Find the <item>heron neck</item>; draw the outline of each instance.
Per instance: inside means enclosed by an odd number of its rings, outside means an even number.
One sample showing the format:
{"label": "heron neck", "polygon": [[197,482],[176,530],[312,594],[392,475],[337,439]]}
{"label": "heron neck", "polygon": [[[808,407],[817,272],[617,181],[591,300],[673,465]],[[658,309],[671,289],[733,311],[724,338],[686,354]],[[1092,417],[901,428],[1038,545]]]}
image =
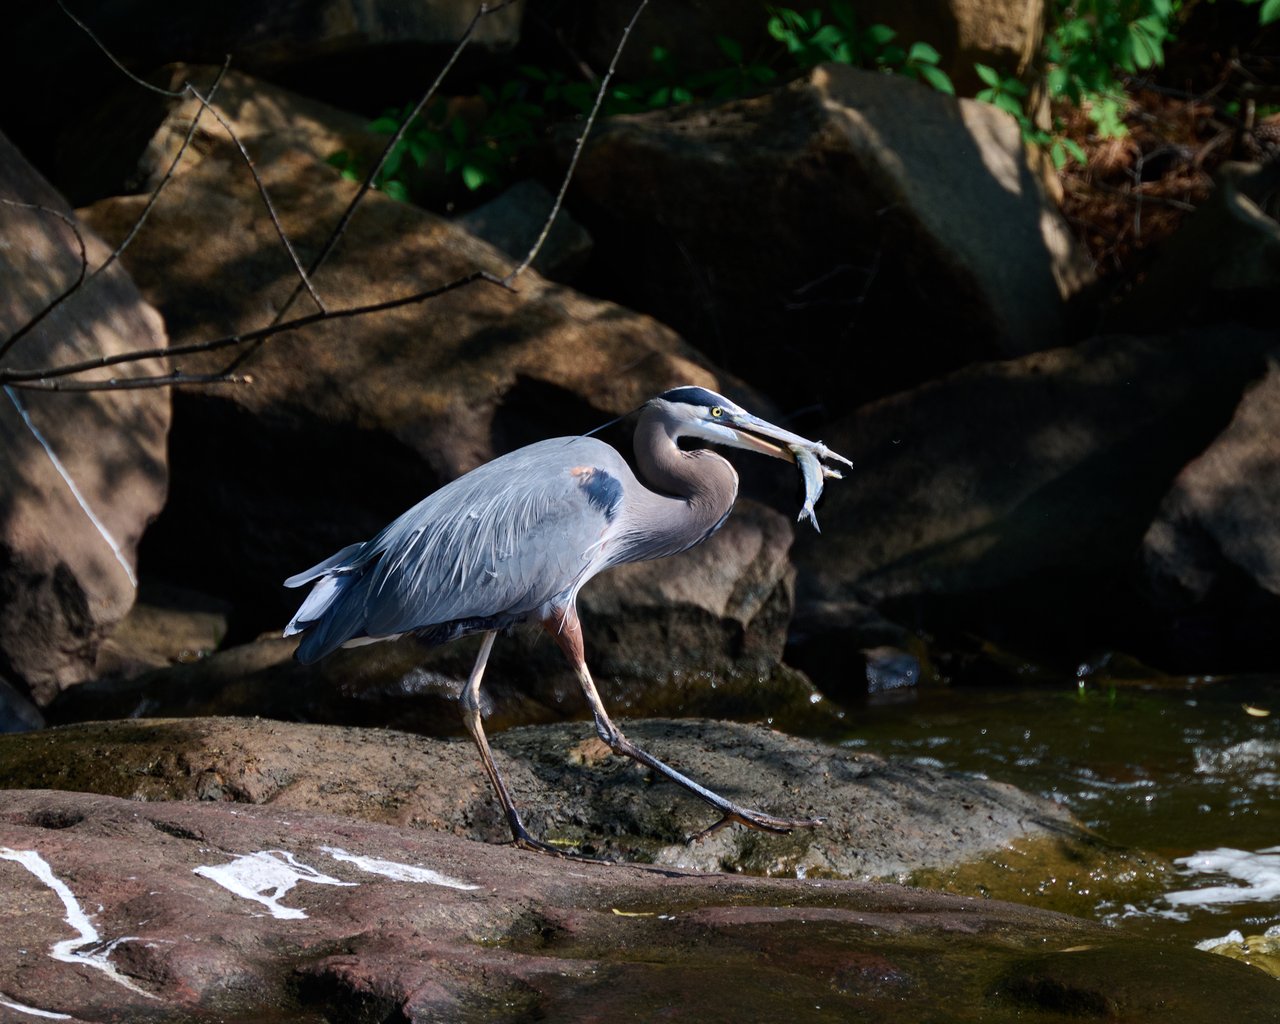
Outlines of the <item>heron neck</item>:
{"label": "heron neck", "polygon": [[641,557],[654,558],[683,551],[704,539],[717,529],[733,506],[738,491],[738,475],[727,460],[711,450],[682,451],[666,424],[655,418],[642,417],[635,436],[636,459],[641,478],[651,489],[635,508],[639,536],[662,538],[642,553]]}

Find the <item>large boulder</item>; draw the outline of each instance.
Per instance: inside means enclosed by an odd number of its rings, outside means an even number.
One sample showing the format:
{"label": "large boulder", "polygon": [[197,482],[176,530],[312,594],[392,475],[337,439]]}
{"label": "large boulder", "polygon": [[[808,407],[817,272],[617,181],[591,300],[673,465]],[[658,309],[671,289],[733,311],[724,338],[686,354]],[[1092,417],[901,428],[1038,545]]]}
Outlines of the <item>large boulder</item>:
{"label": "large boulder", "polygon": [[1264,377],[1247,391],[1227,428],[1176,476],[1143,539],[1141,551],[1143,572],[1159,611],[1165,640],[1203,669],[1275,667],[1276,661],[1273,627],[1280,609],[1280,534],[1276,514],[1280,501],[1280,368],[1273,354]]}
{"label": "large boulder", "polygon": [[13,1020],[65,1015],[81,1020],[466,1021],[733,1020],[954,1020],[961,1006],[976,1019],[1048,1024],[1089,1014],[1139,1024],[1216,1024],[1226,1004],[1240,1021],[1273,1019],[1275,980],[1248,966],[1183,947],[1134,940],[1089,922],[994,900],[967,899],[899,887],[817,879],[769,879],[575,862],[304,811],[202,804],[147,804],[73,793],[13,792],[0,813],[0,912],[8,937],[0,953],[0,990]]}
{"label": "large boulder", "polygon": [[792,83],[758,97],[611,119],[592,137],[570,192],[574,214],[589,228],[597,245],[586,287],[668,322],[729,370],[768,389],[785,408],[821,407],[830,415],[977,359],[1023,354],[1060,344],[1068,337],[1067,302],[1092,277],[1070,232],[1031,168],[1015,121],[990,105],[948,97],[904,78],[826,64]]}
{"label": "large boulder", "polygon": [[1117,642],[1138,646],[1142,635],[1125,629],[1145,623],[1145,605],[1132,569],[1155,510],[1177,476],[1228,423],[1247,384],[1261,373],[1272,334],[1222,328],[1146,338],[1111,336],[1014,360],[976,365],[909,392],[872,403],[836,427],[828,440],[854,460],[854,485],[831,489],[821,512],[826,529],[819,544],[801,534],[796,548],[800,575],[797,622],[816,642],[839,627],[841,606],[859,621],[868,603],[899,621],[933,630],[967,631],[1027,648],[1047,643],[1060,654]]}
{"label": "large boulder", "polygon": [[[62,688],[91,676],[99,644],[133,604],[136,582],[136,549],[144,528],[163,503],[166,489],[165,444],[170,412],[169,395],[163,390],[50,393],[11,388],[0,391],[0,674],[29,691],[39,704],[48,703]],[[73,211],[0,135],[0,191],[18,202],[0,205],[0,288],[6,298],[0,311],[0,339],[9,340],[76,282],[83,268],[78,231],[90,273],[104,263],[111,250],[88,229],[63,222]],[[144,301],[118,262],[101,274],[92,275],[0,357],[3,370],[31,370],[139,349],[163,348],[167,339],[159,315]],[[163,373],[163,361],[144,362],[136,372]]]}

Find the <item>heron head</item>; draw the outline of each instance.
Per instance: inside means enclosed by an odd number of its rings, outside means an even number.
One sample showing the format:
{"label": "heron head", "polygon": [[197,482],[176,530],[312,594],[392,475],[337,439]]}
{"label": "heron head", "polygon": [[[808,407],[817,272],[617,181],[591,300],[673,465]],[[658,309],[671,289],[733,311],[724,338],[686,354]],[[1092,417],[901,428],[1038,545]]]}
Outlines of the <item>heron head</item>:
{"label": "heron head", "polygon": [[694,437],[710,442],[755,452],[795,463],[797,449],[807,450],[820,459],[829,458],[851,466],[849,460],[831,451],[821,442],[812,441],[755,416],[722,395],[698,386],[682,386],[667,391],[651,400],[647,406],[664,419],[673,437]]}

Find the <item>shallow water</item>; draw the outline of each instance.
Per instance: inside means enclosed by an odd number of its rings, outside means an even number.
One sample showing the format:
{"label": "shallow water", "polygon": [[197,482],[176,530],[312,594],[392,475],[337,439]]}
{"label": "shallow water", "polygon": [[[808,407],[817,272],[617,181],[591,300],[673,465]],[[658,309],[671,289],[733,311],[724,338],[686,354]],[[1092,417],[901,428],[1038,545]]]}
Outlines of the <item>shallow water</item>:
{"label": "shallow water", "polygon": [[1236,930],[1257,935],[1280,922],[1280,681],[1269,679],[1191,682],[1156,686],[1066,685],[1056,688],[922,690],[909,700],[848,711],[847,745],[1004,780],[1063,803],[1109,843],[1154,854],[1173,863],[1173,869],[1159,875],[1155,890],[1134,888],[1132,900],[1125,898],[1124,877],[1107,879],[1091,909],[1093,916],[1128,932],[1197,942]]}

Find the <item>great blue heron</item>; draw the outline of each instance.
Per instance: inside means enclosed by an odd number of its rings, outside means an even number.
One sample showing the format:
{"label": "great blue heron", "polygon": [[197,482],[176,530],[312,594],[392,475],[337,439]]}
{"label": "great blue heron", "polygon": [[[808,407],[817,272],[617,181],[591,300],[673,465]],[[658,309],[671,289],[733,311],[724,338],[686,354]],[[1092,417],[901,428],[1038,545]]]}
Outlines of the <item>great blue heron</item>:
{"label": "great blue heron", "polygon": [[680,553],[706,539],[723,524],[737,496],[738,475],[728,461],[708,449],[681,450],[681,437],[727,445],[802,464],[809,485],[821,457],[846,461],[825,447],[759,419],[722,396],[701,387],[686,386],[667,391],[642,406],[633,442],[643,485],[614,448],[593,437],[556,438],[532,444],[482,465],[431,494],[367,542],[354,544],[286,581],[286,586],[315,585],[284,632],[303,635],[295,656],[311,664],[347,642],[412,634],[431,645],[483,632],[480,652],[461,696],[462,716],[504,810],[517,847],[559,852],[528,834],[494,761],[481,722],[479,690],[496,631],[526,620],[540,622],[570,661],[591,709],[600,738],[615,752],[633,758],[700,797],[723,815],[707,832],[734,822],[777,834],[822,823],[822,819],[785,819],[741,807],[694,782],[630,742],[609,718],[586,665],[575,597],[587,581],[609,567]]}

